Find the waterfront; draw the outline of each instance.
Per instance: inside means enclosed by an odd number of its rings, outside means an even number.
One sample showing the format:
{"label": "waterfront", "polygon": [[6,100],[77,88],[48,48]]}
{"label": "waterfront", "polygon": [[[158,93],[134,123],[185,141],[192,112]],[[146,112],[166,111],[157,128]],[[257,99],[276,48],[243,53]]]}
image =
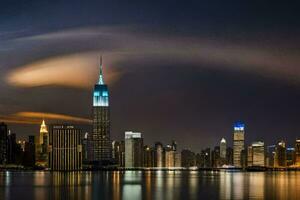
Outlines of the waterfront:
{"label": "waterfront", "polygon": [[132,199],[165,199],[169,200],[176,199],[262,199],[300,199],[300,172],[255,172],[195,171],[143,171],[81,172],[74,172],[66,173],[39,171],[32,172],[0,172],[0,199],[12,200],[17,199],[37,199],[41,200],[52,199]]}

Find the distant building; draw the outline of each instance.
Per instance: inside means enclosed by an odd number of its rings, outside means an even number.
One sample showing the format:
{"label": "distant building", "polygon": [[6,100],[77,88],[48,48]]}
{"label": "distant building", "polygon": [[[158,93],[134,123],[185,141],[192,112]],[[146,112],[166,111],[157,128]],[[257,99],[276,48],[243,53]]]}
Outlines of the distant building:
{"label": "distant building", "polygon": [[238,122],[234,124],[233,142],[233,163],[235,167],[243,167],[242,160],[242,152],[244,149],[245,126],[243,123],[239,122]]}
{"label": "distant building", "polygon": [[221,163],[220,152],[220,146],[216,146],[212,152],[211,154],[212,158],[212,167],[216,168],[221,167]]}
{"label": "distant building", "polygon": [[259,166],[264,167],[265,165],[265,153],[264,142],[260,141],[256,141],[258,142],[253,142],[252,145],[252,162],[253,160],[252,166]]}
{"label": "distant building", "polygon": [[249,167],[253,165],[253,149],[251,144],[249,147],[248,145],[247,154],[247,166]]}
{"label": "distant building", "polygon": [[49,166],[51,170],[58,171],[74,171],[82,169],[82,149],[81,130],[73,125],[53,125],[50,132],[49,137],[49,151],[50,149],[49,158]]}
{"label": "distant building", "polygon": [[202,162],[201,167],[204,168],[208,168],[212,167],[211,151],[210,148],[207,148],[201,151],[201,158]]}
{"label": "distant building", "polygon": [[175,166],[175,152],[172,148],[172,146],[168,145],[167,145],[165,149],[165,167],[170,168]]}
{"label": "distant building", "polygon": [[284,141],[280,141],[276,146],[275,153],[274,166],[277,167],[285,167],[287,166],[286,159],[286,145]]}
{"label": "distant building", "polygon": [[296,166],[300,166],[300,139],[297,139],[295,145],[295,164]]}
{"label": "distant building", "polygon": [[108,86],[104,83],[102,69],[102,58],[101,56],[100,67],[100,71],[99,80],[97,84],[95,84],[93,94],[93,129],[92,134],[89,135],[89,142],[91,146],[89,150],[89,157],[88,155],[90,161],[94,166],[96,168],[110,164],[112,156],[110,134],[110,116],[109,95]]}
{"label": "distant building", "polygon": [[7,163],[7,146],[8,132],[7,125],[5,123],[1,123],[0,126],[0,165],[3,165]]}
{"label": "distant building", "polygon": [[227,147],[226,152],[226,164],[229,165],[233,165],[233,149],[231,147]]}
{"label": "distant building", "polygon": [[286,160],[287,166],[291,166],[295,164],[295,148],[289,147],[291,148],[286,148]]}
{"label": "distant building", "polygon": [[175,152],[174,155],[174,167],[181,167],[181,153],[177,152]]}
{"label": "distant building", "polygon": [[43,167],[47,167],[48,159],[48,154],[49,136],[47,126],[44,120],[43,120],[41,125],[40,128],[40,133],[36,140],[34,141],[36,142],[35,147],[36,155],[35,157],[36,161],[36,165],[39,166]]}
{"label": "distant building", "polygon": [[183,149],[185,150],[182,150],[181,155],[181,166],[183,167],[187,167],[185,168],[196,166],[196,157],[195,153],[187,149]]}
{"label": "distant building", "polygon": [[125,167],[128,168],[142,167],[143,165],[143,141],[142,134],[137,132],[127,131],[125,133]]}
{"label": "distant building", "polygon": [[150,147],[147,145],[145,145],[143,151],[143,166],[146,167],[153,167],[154,165],[154,150]]}
{"label": "distant building", "polygon": [[8,139],[7,156],[7,163],[10,164],[15,164],[16,162],[17,153],[17,149],[16,134],[12,133],[11,132],[10,130],[8,133]]}
{"label": "distant building", "polygon": [[276,146],[277,145],[271,145],[267,147],[267,150],[266,157],[267,155],[266,160],[266,166],[270,167],[274,167],[275,156]]}
{"label": "distant building", "polygon": [[88,163],[89,161],[88,152],[90,148],[88,138],[89,133],[87,131],[82,137],[82,157],[83,163]]}
{"label": "distant building", "polygon": [[226,160],[226,150],[227,148],[226,141],[223,137],[220,142],[220,157],[222,160]]}
{"label": "distant building", "polygon": [[31,135],[33,136],[29,136],[28,142],[25,143],[25,148],[23,161],[23,165],[26,167],[34,167],[35,165],[35,136]]}
{"label": "distant building", "polygon": [[124,141],[119,141],[121,142],[115,141],[113,141],[112,144],[112,157],[115,163],[120,167],[124,167],[125,165],[125,145]]}
{"label": "distant building", "polygon": [[155,156],[154,154],[155,159],[154,157],[155,162],[154,166],[160,168],[164,167],[164,151],[163,146],[160,142],[156,142],[158,143],[155,143],[155,150],[154,148],[155,154],[154,152]]}

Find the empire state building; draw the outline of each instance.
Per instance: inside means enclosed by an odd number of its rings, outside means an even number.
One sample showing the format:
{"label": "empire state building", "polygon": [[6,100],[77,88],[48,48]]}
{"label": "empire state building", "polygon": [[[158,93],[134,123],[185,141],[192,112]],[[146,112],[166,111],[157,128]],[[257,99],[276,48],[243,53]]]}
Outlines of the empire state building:
{"label": "empire state building", "polygon": [[100,59],[100,71],[99,80],[97,84],[95,84],[93,94],[93,129],[92,133],[89,138],[90,138],[90,161],[97,167],[105,165],[109,163],[111,159],[111,152],[110,129],[110,114],[109,99],[109,95],[108,86],[104,82],[103,78],[102,65],[102,56]]}

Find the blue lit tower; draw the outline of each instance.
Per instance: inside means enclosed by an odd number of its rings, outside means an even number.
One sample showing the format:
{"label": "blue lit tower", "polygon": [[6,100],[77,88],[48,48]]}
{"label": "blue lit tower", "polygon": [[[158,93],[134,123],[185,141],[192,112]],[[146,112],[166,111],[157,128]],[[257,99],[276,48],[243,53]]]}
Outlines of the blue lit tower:
{"label": "blue lit tower", "polygon": [[244,123],[240,122],[236,122],[234,125],[233,142],[233,163],[235,167],[242,167],[242,151],[244,151],[244,141],[245,127]]}
{"label": "blue lit tower", "polygon": [[110,129],[110,117],[109,96],[108,87],[104,83],[102,69],[102,56],[100,59],[100,72],[99,79],[98,83],[94,85],[93,100],[93,130],[91,135],[90,133],[90,153],[89,157],[92,162],[96,167],[104,165],[110,162],[111,158],[111,152]]}

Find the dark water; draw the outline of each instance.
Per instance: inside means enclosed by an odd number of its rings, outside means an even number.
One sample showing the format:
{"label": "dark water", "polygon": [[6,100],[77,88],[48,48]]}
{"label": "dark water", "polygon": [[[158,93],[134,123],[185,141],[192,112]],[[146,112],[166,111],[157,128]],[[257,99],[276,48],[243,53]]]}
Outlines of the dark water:
{"label": "dark water", "polygon": [[154,172],[148,171],[130,171],[122,172],[116,171],[114,172],[74,172],[70,173],[32,172],[0,172],[0,199],[4,199],[8,200],[15,199],[36,200],[53,199],[119,199],[133,200],[138,199],[164,199],[168,200],[179,199],[279,199],[300,199],[300,172],[205,172],[187,171],[183,172],[177,171],[169,171],[164,172],[158,171]]}

